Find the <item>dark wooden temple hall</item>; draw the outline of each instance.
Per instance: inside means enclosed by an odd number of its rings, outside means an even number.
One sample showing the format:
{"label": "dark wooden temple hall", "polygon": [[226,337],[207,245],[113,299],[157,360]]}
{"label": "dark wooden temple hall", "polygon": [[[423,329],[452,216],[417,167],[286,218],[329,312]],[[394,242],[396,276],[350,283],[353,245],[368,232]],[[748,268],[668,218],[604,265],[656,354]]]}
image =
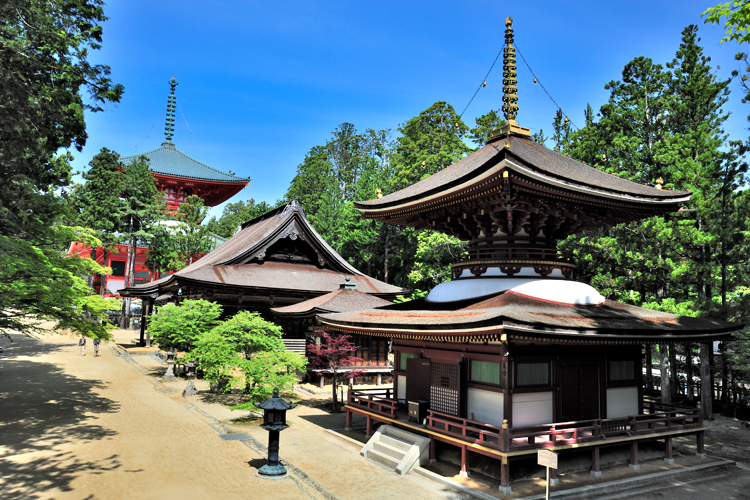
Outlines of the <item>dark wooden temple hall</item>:
{"label": "dark wooden temple hall", "polygon": [[[193,264],[173,274],[152,282],[137,285],[118,291],[124,296],[143,298],[145,315],[149,314],[154,306],[187,299],[204,299],[217,302],[223,306],[225,315],[232,315],[243,309],[258,311],[267,320],[277,322],[284,330],[284,341],[288,349],[305,354],[306,337],[314,333],[315,311],[337,312],[374,307],[389,303],[398,295],[409,291],[367,276],[353,267],[336,252],[310,225],[302,208],[296,200],[242,224],[233,237]],[[351,282],[350,289],[336,299],[348,277]],[[147,320],[141,323],[141,342],[145,342]],[[382,370],[382,361],[378,357],[373,363],[373,370]],[[284,307],[296,304],[300,306],[290,309]],[[332,291],[335,297],[327,297]]]}
{"label": "dark wooden temple hall", "polygon": [[[638,468],[638,443],[657,440],[663,443],[665,461],[672,462],[672,440],[674,436],[696,435],[698,454],[703,454],[704,425],[699,410],[659,404],[643,405],[643,347],[651,344],[698,343],[707,346],[742,329],[742,325],[664,313],[606,300],[591,286],[575,281],[575,264],[557,249],[557,241],[584,230],[610,226],[679,210],[691,194],[637,184],[587,166],[531,140],[529,130],[516,124],[515,60],[511,22],[506,22],[504,110],[507,123],[485,146],[451,166],[404,189],[381,198],[355,204],[364,218],[421,229],[432,228],[468,241],[468,254],[452,264],[453,279],[434,288],[425,299],[367,310],[324,314],[318,316],[328,331],[363,337],[392,339],[395,356],[394,389],[381,391],[350,391],[346,407],[348,427],[354,413],[367,417],[367,434],[371,436],[373,420],[430,437],[430,458],[434,458],[438,440],[461,449],[463,474],[468,474],[468,451],[499,459],[502,491],[510,492],[510,463],[543,448],[559,451],[590,449],[592,474],[599,475],[599,451],[602,446],[630,445],[630,467]],[[407,408],[417,417],[416,422],[407,417]]]}

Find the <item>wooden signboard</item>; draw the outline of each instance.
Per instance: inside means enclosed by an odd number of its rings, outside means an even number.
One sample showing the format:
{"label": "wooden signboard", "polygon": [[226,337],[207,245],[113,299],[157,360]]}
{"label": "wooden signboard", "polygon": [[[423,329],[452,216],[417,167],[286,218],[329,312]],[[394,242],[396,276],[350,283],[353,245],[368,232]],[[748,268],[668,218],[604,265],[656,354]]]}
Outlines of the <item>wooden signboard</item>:
{"label": "wooden signboard", "polygon": [[538,450],[538,464],[547,467],[557,469],[558,465],[558,454],[554,452],[547,450]]}

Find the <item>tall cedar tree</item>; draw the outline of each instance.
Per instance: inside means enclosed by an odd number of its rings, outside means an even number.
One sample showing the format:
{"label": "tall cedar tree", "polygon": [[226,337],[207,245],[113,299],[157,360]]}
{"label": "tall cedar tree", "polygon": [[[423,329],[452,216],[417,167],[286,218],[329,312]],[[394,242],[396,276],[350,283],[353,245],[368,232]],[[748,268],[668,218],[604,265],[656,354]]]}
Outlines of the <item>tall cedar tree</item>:
{"label": "tall cedar tree", "polygon": [[394,189],[402,189],[451,165],[472,151],[463,141],[468,131],[467,127],[449,103],[438,101],[415,117],[400,126],[398,130],[402,135],[398,138],[393,157],[394,165],[394,177],[391,184]]}
{"label": "tall cedar tree", "polygon": [[[144,242],[148,240],[151,228],[163,218],[163,201],[159,195],[152,176],[148,158],[144,156],[140,156],[127,165],[125,171],[125,193],[126,207],[124,215],[123,228],[125,240],[128,246],[125,270],[125,288],[134,285],[136,250],[140,242]],[[127,297],[123,300],[121,322],[121,328],[127,328],[130,320],[130,309],[131,299]]]}
{"label": "tall cedar tree", "polygon": [[[76,187],[71,198],[71,203],[78,213],[77,221],[79,225],[96,230],[103,244],[104,257],[103,262],[107,262],[107,253],[118,241],[123,221],[125,209],[125,201],[122,197],[125,191],[125,165],[121,162],[119,154],[106,148],[102,148],[99,153],[92,158],[82,176],[86,182]],[[105,287],[100,285],[100,293],[103,298],[105,292]]]}
{"label": "tall cedar tree", "polygon": [[[609,297],[653,308],[683,314],[716,316],[715,284],[717,276],[722,276],[722,303],[738,283],[729,283],[729,272],[742,238],[733,237],[744,230],[744,218],[737,213],[746,167],[739,159],[737,150],[723,150],[722,145],[727,139],[721,128],[727,116],[721,109],[728,96],[728,81],[717,80],[697,43],[697,27],[689,26],[682,32],[682,42],[674,59],[664,69],[647,58],[637,58],[625,67],[622,81],[609,83],[610,101],[601,108],[601,118],[597,123],[587,119],[587,127],[573,135],[570,153],[576,158],[637,182],[654,183],[662,177],[665,189],[692,190],[692,199],[681,212],[569,238],[562,246],[577,255],[581,279],[589,281]],[[663,346],[664,372],[675,373],[676,356]]]}

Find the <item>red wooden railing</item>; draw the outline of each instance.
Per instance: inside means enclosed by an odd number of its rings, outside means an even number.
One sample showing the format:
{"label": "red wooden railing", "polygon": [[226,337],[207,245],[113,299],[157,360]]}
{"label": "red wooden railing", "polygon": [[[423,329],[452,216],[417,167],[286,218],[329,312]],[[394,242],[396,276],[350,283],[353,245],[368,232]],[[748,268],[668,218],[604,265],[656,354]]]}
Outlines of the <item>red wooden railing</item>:
{"label": "red wooden railing", "polygon": [[393,388],[385,388],[387,389],[369,390],[348,390],[348,405],[359,407],[363,409],[395,419],[398,406],[398,401],[393,398]]}
{"label": "red wooden railing", "polygon": [[[613,419],[596,419],[546,424],[512,428],[503,428],[430,410],[428,412],[426,429],[470,443],[478,444],[505,452],[522,451],[585,443],[623,436],[633,437],[651,435],[684,429],[699,429],[703,427],[703,421],[699,410],[655,403],[646,406],[650,413]],[[392,388],[375,390],[349,390],[347,404],[397,420],[396,413],[399,407]]]}
{"label": "red wooden railing", "polygon": [[493,448],[501,449],[501,434],[503,429],[487,424],[483,424],[466,419],[452,416],[430,410],[428,410],[427,423],[427,429],[436,431],[445,434],[455,436],[467,441]]}

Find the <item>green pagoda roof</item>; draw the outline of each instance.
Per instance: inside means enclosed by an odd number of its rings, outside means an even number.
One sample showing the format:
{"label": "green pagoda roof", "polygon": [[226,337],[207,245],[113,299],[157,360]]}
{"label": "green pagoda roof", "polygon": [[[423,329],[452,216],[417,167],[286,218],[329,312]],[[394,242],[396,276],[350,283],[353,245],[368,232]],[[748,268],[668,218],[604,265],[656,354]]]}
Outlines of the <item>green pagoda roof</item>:
{"label": "green pagoda roof", "polygon": [[121,161],[128,164],[141,155],[145,156],[149,159],[152,172],[158,175],[215,182],[232,183],[248,183],[250,177],[240,177],[230,173],[226,173],[205,164],[178,150],[172,142],[167,140],[158,148],[139,154],[123,156]]}

